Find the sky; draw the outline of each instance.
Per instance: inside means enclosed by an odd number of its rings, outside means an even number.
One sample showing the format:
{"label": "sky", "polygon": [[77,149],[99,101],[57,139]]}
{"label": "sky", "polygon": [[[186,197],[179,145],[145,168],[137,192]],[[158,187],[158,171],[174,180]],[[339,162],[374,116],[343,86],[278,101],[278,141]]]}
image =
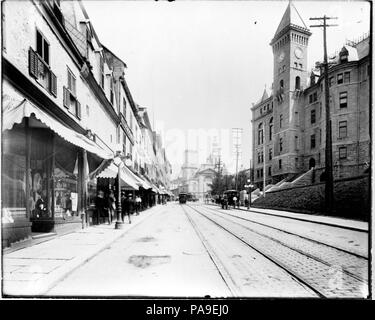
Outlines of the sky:
{"label": "sky", "polygon": [[[163,1],[104,1],[82,0],[100,41],[128,65],[125,76],[135,102],[147,108],[154,127],[162,134],[167,156],[173,167],[174,175],[178,174],[179,168],[183,161],[183,152],[186,148],[199,150],[199,161],[203,162],[210,151],[213,135],[218,136],[222,148],[223,158],[229,168],[234,169],[232,137],[232,128],[242,128],[242,150],[239,166],[249,167],[251,144],[251,106],[261,98],[264,88],[271,89],[273,73],[273,56],[270,44],[289,1]],[[339,18],[334,22],[340,26],[327,28],[328,54],[340,49],[346,41],[356,39],[370,30],[370,4],[364,1],[300,1],[292,1],[307,26],[315,23],[309,17],[334,16]],[[308,71],[323,57],[323,34],[321,28],[311,28],[308,53]]]}

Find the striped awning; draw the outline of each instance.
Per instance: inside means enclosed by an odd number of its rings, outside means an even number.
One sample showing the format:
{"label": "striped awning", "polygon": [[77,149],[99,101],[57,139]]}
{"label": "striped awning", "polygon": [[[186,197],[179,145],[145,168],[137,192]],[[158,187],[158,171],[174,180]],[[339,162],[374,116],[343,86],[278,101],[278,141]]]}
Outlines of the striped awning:
{"label": "striped awning", "polygon": [[[124,164],[121,168],[120,176],[122,185],[123,188],[133,190],[139,190],[138,181],[135,180],[131,174],[131,172]],[[116,178],[118,174],[118,167],[113,163],[97,176],[97,178]]]}

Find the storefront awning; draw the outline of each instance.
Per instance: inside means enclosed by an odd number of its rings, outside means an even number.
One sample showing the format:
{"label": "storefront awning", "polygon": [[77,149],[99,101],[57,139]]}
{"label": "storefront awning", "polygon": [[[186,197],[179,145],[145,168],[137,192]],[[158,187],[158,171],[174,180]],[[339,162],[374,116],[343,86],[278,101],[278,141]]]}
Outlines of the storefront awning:
{"label": "storefront awning", "polygon": [[[122,166],[121,169],[121,177],[122,187],[128,188],[134,190],[138,190],[139,188],[137,183],[139,182],[134,179],[130,173],[130,170],[124,166]],[[97,176],[97,178],[116,178],[118,173],[118,167],[113,163]]]}
{"label": "storefront awning", "polygon": [[62,138],[67,141],[77,146],[82,148],[91,153],[95,154],[103,159],[110,159],[114,157],[113,153],[108,150],[105,150],[99,146],[93,141],[69,128],[59,122],[51,116],[41,110],[25,98],[20,104],[14,105],[10,104],[3,109],[3,125],[2,130],[9,130],[16,124],[22,123],[24,117],[30,117],[34,115],[36,119],[43,123]]}

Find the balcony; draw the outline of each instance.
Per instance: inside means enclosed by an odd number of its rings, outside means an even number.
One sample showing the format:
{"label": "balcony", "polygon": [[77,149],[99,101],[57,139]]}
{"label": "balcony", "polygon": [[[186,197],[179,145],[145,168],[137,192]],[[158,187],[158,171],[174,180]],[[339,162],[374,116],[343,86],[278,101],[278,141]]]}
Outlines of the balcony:
{"label": "balcony", "polygon": [[29,50],[29,75],[36,79],[39,84],[41,85],[53,95],[57,98],[57,78],[55,74],[51,70],[50,66],[30,47]]}

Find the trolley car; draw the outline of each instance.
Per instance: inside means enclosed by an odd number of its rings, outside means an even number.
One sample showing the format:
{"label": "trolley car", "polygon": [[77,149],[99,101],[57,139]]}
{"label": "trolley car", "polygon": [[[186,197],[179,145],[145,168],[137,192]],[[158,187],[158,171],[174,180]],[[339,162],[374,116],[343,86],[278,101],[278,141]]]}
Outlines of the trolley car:
{"label": "trolley car", "polygon": [[179,203],[182,204],[186,203],[188,196],[188,194],[186,193],[180,193],[179,196]]}

